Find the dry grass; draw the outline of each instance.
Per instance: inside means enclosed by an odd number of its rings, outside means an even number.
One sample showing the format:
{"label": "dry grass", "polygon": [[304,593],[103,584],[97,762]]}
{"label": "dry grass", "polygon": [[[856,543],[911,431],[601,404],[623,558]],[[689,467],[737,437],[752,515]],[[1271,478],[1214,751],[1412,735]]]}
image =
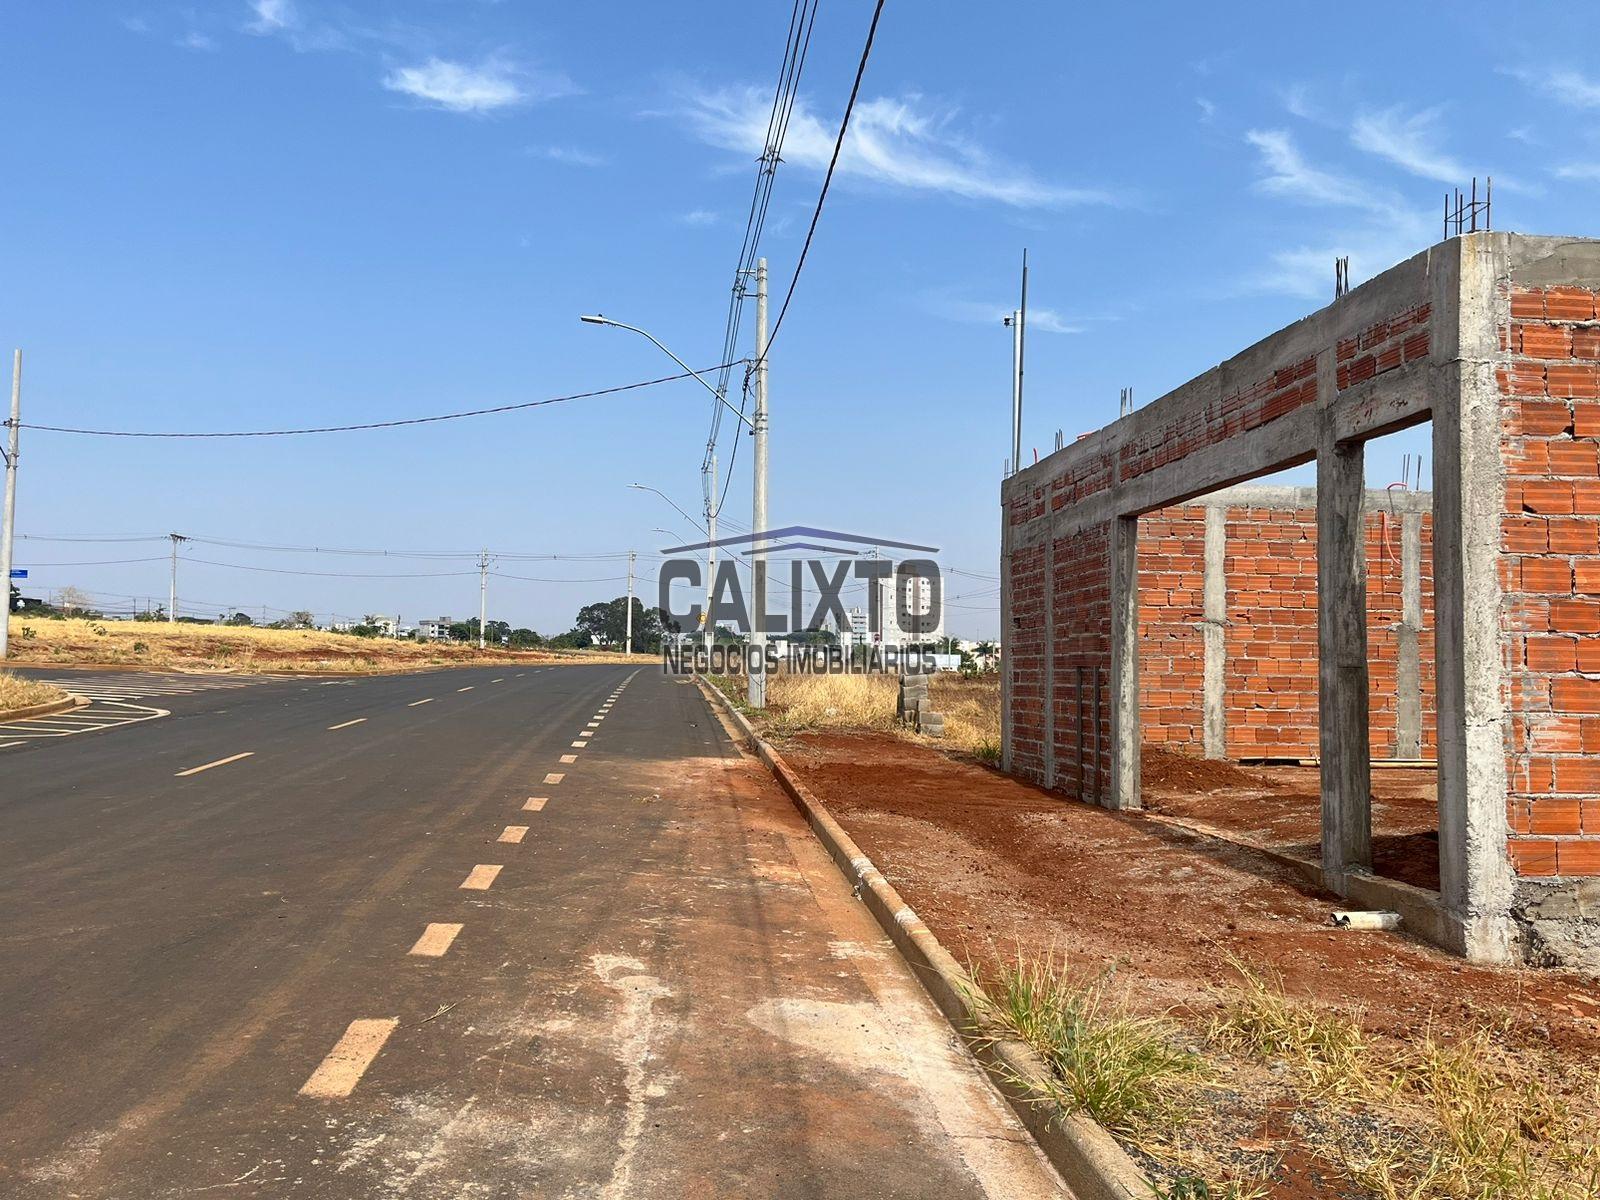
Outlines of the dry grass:
{"label": "dry grass", "polygon": [[1210,1029],[1213,1044],[1285,1066],[1307,1104],[1365,1124],[1370,1133],[1320,1150],[1330,1165],[1379,1200],[1588,1200],[1600,1194],[1600,1079],[1592,1071],[1580,1077],[1527,1050],[1512,1050],[1507,1026],[1482,1022],[1450,1041],[1430,1030],[1409,1042],[1373,1040],[1363,1032],[1359,1015],[1331,1010],[1286,996],[1276,977],[1232,960],[1244,986],[1226,998]]}
{"label": "dry grass", "polygon": [[209,670],[245,673],[284,671],[299,673],[368,674],[446,666],[517,662],[647,662],[645,655],[627,659],[619,654],[584,652],[478,650],[475,645],[368,638],[322,631],[144,622],[103,622],[81,619],[29,619],[12,617],[10,629],[11,658],[16,664],[32,666],[123,665],[165,670]]}
{"label": "dry grass", "polygon": [[[812,729],[875,729],[965,751],[987,761],[998,761],[1000,749],[999,675],[989,674],[970,679],[943,673],[932,677],[929,695],[935,709],[946,717],[943,739],[923,739],[896,725],[897,678],[889,675],[778,674],[768,680],[768,709],[761,719],[765,731],[779,736]],[[735,701],[744,700],[745,676],[714,676],[711,681]]]}
{"label": "dry grass", "polygon": [[53,703],[66,698],[66,693],[56,687],[21,678],[7,672],[0,671],[0,713],[41,704]]}

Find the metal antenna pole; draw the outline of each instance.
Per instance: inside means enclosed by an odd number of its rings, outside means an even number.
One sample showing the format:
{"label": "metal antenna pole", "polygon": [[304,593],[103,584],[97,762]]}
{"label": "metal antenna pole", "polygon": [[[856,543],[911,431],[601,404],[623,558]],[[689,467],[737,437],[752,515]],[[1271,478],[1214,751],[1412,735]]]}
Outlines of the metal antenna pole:
{"label": "metal antenna pole", "polygon": [[1016,384],[1016,414],[1015,461],[1020,471],[1021,465],[1021,427],[1023,402],[1025,345],[1027,310],[1028,276],[1027,249],[1023,248],[1020,305],[1018,313]]}
{"label": "metal antenna pole", "polygon": [[627,595],[625,656],[632,656],[633,622],[634,567],[635,559],[635,552],[630,549],[628,560],[628,588]]}
{"label": "metal antenna pole", "polygon": [[11,606],[10,594],[13,553],[20,424],[20,393],[22,354],[21,349],[16,349],[14,355],[10,415],[7,425],[8,432],[5,465],[4,503],[3,522],[0,526],[0,577],[6,584],[4,613],[0,613],[0,661],[7,657]]}
{"label": "metal antenna pole", "polygon": [[1013,335],[1012,408],[1013,425],[1012,434],[1012,453],[1010,461],[1010,473],[1014,474],[1021,470],[1021,378],[1020,374],[1021,352],[1021,310],[1014,310],[1013,314],[1004,323],[1011,326]]}
{"label": "metal antenna pole", "polygon": [[487,548],[481,550],[479,563],[480,571],[480,612],[479,645],[480,651],[486,648],[486,603],[487,569],[489,558]]}
{"label": "metal antenna pole", "polygon": [[752,547],[752,653],[763,659],[761,669],[747,671],[747,701],[754,708],[765,708],[767,682],[764,661],[766,640],[765,623],[767,580],[767,562],[764,536],[768,521],[768,370],[767,355],[768,333],[768,282],[767,259],[758,259],[756,275],[757,295],[755,410],[753,425],[753,532],[757,538]]}

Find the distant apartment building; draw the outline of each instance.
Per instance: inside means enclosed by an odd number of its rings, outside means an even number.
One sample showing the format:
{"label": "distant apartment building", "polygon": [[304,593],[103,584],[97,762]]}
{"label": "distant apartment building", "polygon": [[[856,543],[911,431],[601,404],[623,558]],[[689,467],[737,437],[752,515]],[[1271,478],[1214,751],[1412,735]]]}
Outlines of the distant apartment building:
{"label": "distant apartment building", "polygon": [[451,636],[451,626],[456,623],[448,616],[442,616],[435,619],[420,619],[417,626],[417,636],[419,640],[437,641],[442,640],[449,640]]}

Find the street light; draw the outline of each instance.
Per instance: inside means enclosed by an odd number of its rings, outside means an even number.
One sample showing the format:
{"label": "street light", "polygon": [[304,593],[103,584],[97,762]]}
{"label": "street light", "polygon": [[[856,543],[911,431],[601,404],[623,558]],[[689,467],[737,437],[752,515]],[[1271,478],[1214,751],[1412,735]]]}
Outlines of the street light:
{"label": "street light", "polygon": [[651,492],[661,497],[696,528],[700,533],[706,533],[706,529],[662,491],[656,488],[638,483],[629,483],[628,488]]}
{"label": "street light", "polygon": [[580,315],[580,322],[596,325],[612,327],[636,333],[646,338],[699,382],[722,404],[735,414],[744,424],[753,430],[755,426],[747,416],[729,402],[723,392],[710,383],[698,372],[689,367],[687,363],[646,330],[605,317],[601,314]]}
{"label": "street light", "polygon": [[[767,261],[761,257],[756,264],[757,321],[756,325],[754,375],[755,412],[753,420],[732,405],[722,390],[713,386],[650,333],[642,329],[595,314],[580,316],[584,323],[610,326],[642,335],[703,385],[722,405],[734,413],[753,435],[752,528],[754,536],[751,559],[752,581],[751,650],[765,657],[766,560],[765,537],[767,524],[768,426],[767,379],[768,331],[767,308]],[[712,628],[709,617],[712,596],[717,517],[715,444],[708,446],[710,473],[706,496],[706,531],[711,545],[708,549],[708,567],[705,642],[709,654]],[[748,673],[748,702],[755,708],[765,708],[766,678],[764,664]]]}

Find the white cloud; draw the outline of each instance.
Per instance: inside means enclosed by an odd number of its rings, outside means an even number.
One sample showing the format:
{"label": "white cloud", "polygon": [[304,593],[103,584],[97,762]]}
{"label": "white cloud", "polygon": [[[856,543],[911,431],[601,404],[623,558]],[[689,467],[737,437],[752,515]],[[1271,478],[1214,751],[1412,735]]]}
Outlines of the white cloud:
{"label": "white cloud", "polygon": [[1558,167],[1555,172],[1557,177],[1571,180],[1600,181],[1600,163],[1575,163]]}
{"label": "white cloud", "polygon": [[1385,159],[1412,174],[1420,177],[1454,184],[1462,182],[1470,172],[1460,161],[1449,156],[1435,146],[1434,130],[1439,112],[1438,107],[1407,115],[1399,106],[1379,112],[1365,113],[1356,118],[1351,131],[1351,141],[1357,148]]}
{"label": "white cloud", "polygon": [[[840,157],[838,174],[895,187],[997,202],[1016,207],[1059,207],[1064,205],[1114,202],[1111,196],[1099,190],[1066,186],[1038,179],[1026,169],[1001,162],[953,128],[953,114],[934,111],[915,95],[901,99],[879,98],[857,103]],[[751,87],[714,90],[691,95],[684,113],[694,133],[706,143],[756,158],[763,151],[771,103],[770,91]],[[828,166],[838,125],[826,123],[801,100],[795,106],[782,152],[785,163],[815,170]]]}
{"label": "white cloud", "polygon": [[551,146],[529,147],[526,152],[531,156],[575,166],[592,168],[607,165],[609,161],[605,156],[575,147],[552,145]]}
{"label": "white cloud", "polygon": [[[959,298],[943,292],[931,292],[920,297],[921,306],[932,314],[947,320],[970,324],[991,324],[999,328],[1004,318],[1009,316],[1015,307],[1015,302],[995,303]],[[1027,316],[1027,331],[1057,334],[1077,334],[1085,331],[1083,324],[1065,316],[1056,309],[1030,307]]]}
{"label": "white cloud", "polygon": [[1313,166],[1303,157],[1290,134],[1284,130],[1251,130],[1245,134],[1246,141],[1260,152],[1264,173],[1256,182],[1256,188],[1266,193],[1323,205],[1360,208],[1376,211],[1389,209],[1391,205],[1387,200],[1370,192],[1354,182]]}
{"label": "white cloud", "polygon": [[1436,216],[1408,208],[1392,195],[1321,169],[1306,160],[1285,130],[1248,132],[1245,139],[1260,152],[1264,173],[1255,186],[1266,193],[1320,206],[1356,210],[1361,219],[1343,230],[1329,230],[1318,243],[1298,245],[1272,252],[1268,266],[1243,281],[1244,290],[1282,292],[1306,298],[1332,297],[1335,257],[1349,256],[1352,282],[1364,280],[1414,255],[1438,238]]}
{"label": "white cloud", "polygon": [[1525,68],[1503,68],[1504,72],[1518,79],[1531,89],[1545,94],[1570,107],[1583,109],[1600,108],[1600,82],[1569,69],[1537,69]]}
{"label": "white cloud", "polygon": [[255,17],[246,27],[248,31],[259,34],[269,34],[297,27],[299,23],[299,15],[292,0],[249,0],[249,6]]}
{"label": "white cloud", "polygon": [[678,218],[679,222],[687,225],[704,227],[716,224],[720,219],[719,215],[713,211],[702,209],[697,209],[681,214]]}
{"label": "white cloud", "polygon": [[1200,123],[1207,124],[1212,122],[1217,110],[1215,103],[1204,97],[1196,97],[1196,102],[1201,112]]}
{"label": "white cloud", "polygon": [[561,75],[536,75],[497,59],[489,59],[475,65],[432,57],[422,64],[394,69],[382,81],[386,89],[405,94],[444,110],[458,113],[483,114],[541,99],[548,99],[570,94],[577,89]]}
{"label": "white cloud", "polygon": [[178,40],[177,45],[182,48],[195,51],[211,51],[216,49],[216,43],[214,39],[206,34],[197,30],[191,30]]}

